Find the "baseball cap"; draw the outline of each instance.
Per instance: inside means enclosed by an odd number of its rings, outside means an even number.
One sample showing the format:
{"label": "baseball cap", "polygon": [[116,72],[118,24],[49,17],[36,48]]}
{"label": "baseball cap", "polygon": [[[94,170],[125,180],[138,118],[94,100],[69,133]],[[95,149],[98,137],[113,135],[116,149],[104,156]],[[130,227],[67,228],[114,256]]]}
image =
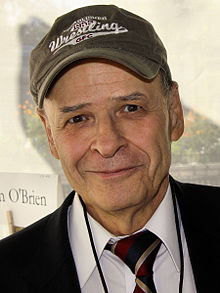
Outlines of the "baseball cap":
{"label": "baseball cap", "polygon": [[40,109],[43,107],[43,102],[48,90],[56,76],[65,68],[76,61],[89,58],[102,58],[114,61],[125,66],[145,78],[150,79],[154,78],[158,73],[160,69],[164,70],[171,78],[171,74],[167,62],[167,56],[166,51],[160,39],[151,24],[146,20],[130,12],[113,5],[93,5],[74,10],[56,19],[50,30],[40,42],[33,50],[30,57],[30,90],[36,103]]}

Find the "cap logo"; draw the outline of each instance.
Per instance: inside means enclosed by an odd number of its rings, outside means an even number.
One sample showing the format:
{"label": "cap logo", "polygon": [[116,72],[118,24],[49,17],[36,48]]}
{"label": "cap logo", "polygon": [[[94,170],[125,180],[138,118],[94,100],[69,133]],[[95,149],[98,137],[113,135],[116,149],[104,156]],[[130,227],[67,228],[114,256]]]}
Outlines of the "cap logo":
{"label": "cap logo", "polygon": [[64,47],[68,45],[75,45],[85,40],[103,35],[114,34],[125,33],[129,31],[124,27],[115,22],[110,22],[112,23],[107,22],[107,17],[103,16],[104,17],[94,16],[88,16],[75,21],[54,40],[50,42],[49,47],[50,51],[54,54],[59,50]]}

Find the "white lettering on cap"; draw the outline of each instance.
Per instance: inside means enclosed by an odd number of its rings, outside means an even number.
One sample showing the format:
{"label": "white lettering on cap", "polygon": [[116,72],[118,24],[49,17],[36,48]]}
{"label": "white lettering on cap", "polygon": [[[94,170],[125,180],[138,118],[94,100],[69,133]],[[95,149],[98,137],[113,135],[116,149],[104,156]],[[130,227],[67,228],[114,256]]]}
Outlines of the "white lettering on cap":
{"label": "white lettering on cap", "polygon": [[59,50],[64,47],[68,45],[75,45],[85,40],[99,36],[103,35],[114,34],[125,33],[129,31],[124,27],[115,22],[110,23],[106,22],[107,23],[102,23],[96,20],[107,20],[107,17],[91,16],[87,16],[76,21],[67,29],[63,31],[61,35],[54,40],[50,42],[49,47],[50,51],[54,54]]}

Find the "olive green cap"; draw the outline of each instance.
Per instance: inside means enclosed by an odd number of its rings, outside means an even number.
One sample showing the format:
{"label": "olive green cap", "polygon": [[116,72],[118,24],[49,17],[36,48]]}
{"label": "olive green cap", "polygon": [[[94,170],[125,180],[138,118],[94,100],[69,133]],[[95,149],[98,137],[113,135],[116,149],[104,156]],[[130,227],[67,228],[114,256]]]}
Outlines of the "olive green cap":
{"label": "olive green cap", "polygon": [[44,99],[50,86],[57,75],[66,67],[76,61],[88,58],[102,58],[114,61],[123,65],[145,78],[150,79],[154,78],[158,73],[161,67],[171,78],[170,70],[167,63],[167,56],[166,51],[160,39],[156,33],[152,25],[146,20],[130,12],[112,5],[95,5],[77,9],[57,18],[50,30],[36,47],[32,51],[30,59],[30,90],[38,107],[42,108]]}

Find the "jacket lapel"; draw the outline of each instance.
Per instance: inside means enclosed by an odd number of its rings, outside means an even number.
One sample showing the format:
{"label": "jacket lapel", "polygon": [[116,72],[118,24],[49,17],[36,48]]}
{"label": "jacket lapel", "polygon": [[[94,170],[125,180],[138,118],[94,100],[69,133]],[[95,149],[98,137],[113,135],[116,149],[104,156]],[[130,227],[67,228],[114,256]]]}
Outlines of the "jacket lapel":
{"label": "jacket lapel", "polygon": [[32,256],[35,255],[35,262],[33,267],[28,268],[26,277],[30,283],[30,287],[36,288],[35,292],[60,293],[68,293],[70,292],[77,293],[81,292],[77,275],[76,269],[73,258],[68,236],[67,217],[68,209],[72,202],[74,195],[73,191],[67,198],[59,209],[49,216],[45,218],[46,220],[46,224],[41,226],[41,230],[39,234],[43,242],[38,246],[40,251],[35,251]]}

